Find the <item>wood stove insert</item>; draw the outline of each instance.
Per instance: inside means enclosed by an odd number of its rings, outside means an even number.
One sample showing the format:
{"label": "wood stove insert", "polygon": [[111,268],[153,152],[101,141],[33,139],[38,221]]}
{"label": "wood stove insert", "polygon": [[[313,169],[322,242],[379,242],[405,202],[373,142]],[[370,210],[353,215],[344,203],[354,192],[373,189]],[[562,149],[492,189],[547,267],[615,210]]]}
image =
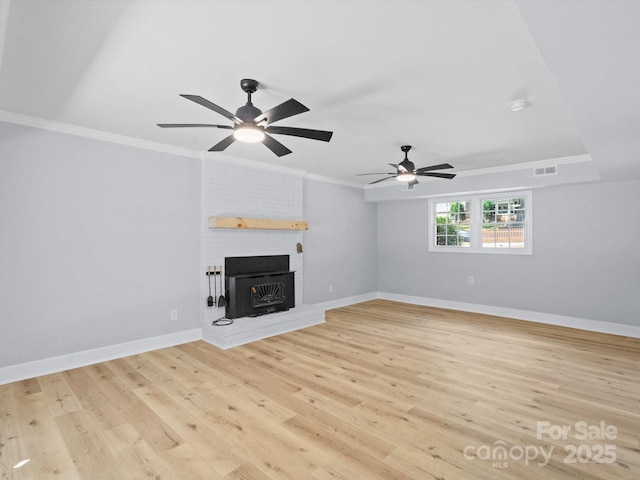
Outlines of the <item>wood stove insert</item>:
{"label": "wood stove insert", "polygon": [[268,256],[225,257],[225,282],[227,303],[225,313],[226,318],[230,319],[263,315],[279,311],[284,311],[295,307],[295,300],[294,271],[289,270],[289,255],[272,255]]}

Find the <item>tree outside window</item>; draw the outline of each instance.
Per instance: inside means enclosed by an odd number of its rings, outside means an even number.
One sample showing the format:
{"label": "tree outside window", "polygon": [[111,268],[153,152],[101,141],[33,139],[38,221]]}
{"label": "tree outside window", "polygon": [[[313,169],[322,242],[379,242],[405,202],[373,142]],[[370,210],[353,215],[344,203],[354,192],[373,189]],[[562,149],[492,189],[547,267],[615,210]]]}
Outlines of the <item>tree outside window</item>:
{"label": "tree outside window", "polygon": [[455,202],[444,202],[436,204],[436,245],[447,246],[459,246],[468,247],[470,239],[469,230],[470,210],[470,206],[469,202],[463,201]]}
{"label": "tree outside window", "polygon": [[435,198],[429,200],[431,218],[429,228],[430,236],[429,251],[493,253],[532,254],[531,191],[520,191],[519,192],[503,193],[498,196],[473,195],[455,198]]}

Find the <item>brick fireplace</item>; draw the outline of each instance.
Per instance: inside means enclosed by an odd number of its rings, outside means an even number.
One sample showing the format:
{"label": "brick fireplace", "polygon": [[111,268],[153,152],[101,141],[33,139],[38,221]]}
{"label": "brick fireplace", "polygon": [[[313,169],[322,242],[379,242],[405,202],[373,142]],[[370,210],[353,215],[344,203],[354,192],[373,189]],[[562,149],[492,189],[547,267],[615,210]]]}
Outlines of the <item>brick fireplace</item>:
{"label": "brick fireplace", "polygon": [[[220,156],[215,159],[209,158],[202,161],[201,231],[202,235],[201,252],[201,311],[204,340],[220,348],[228,348],[271,336],[324,322],[324,309],[303,303],[304,253],[297,251],[297,243],[304,244],[304,235],[302,230],[267,230],[210,228],[208,222],[210,216],[222,216],[281,219],[303,219],[303,172],[285,169],[277,170],[262,169],[255,165],[243,165],[221,159],[225,156]],[[295,272],[293,294],[287,293],[288,298],[293,297],[295,307],[265,315],[236,317],[230,326],[212,326],[212,321],[226,315],[226,309],[207,307],[208,286],[207,265],[224,265],[228,257],[271,256],[284,254],[289,256],[289,266],[287,270]],[[273,292],[262,293],[262,307],[270,310],[269,297]],[[224,276],[230,276],[225,267]]]}

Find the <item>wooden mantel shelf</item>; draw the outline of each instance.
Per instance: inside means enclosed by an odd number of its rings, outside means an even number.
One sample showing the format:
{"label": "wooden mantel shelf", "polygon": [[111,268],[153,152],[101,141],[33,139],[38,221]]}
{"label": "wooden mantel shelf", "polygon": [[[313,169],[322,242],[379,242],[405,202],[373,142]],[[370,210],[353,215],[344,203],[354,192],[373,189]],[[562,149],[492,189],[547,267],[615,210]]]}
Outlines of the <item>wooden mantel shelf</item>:
{"label": "wooden mantel shelf", "polygon": [[208,224],[209,228],[221,228],[244,229],[264,229],[287,230],[308,230],[308,222],[301,220],[260,219],[258,218],[233,217],[215,216],[208,217]]}

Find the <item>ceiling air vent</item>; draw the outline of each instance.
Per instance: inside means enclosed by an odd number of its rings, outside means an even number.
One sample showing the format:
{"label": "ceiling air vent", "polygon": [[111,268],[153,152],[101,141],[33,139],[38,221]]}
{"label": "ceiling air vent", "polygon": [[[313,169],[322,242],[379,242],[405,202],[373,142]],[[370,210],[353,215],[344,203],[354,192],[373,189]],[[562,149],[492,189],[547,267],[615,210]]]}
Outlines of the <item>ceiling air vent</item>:
{"label": "ceiling air vent", "polygon": [[544,167],[534,168],[534,176],[539,176],[556,175],[557,173],[557,166],[547,166],[549,167]]}

